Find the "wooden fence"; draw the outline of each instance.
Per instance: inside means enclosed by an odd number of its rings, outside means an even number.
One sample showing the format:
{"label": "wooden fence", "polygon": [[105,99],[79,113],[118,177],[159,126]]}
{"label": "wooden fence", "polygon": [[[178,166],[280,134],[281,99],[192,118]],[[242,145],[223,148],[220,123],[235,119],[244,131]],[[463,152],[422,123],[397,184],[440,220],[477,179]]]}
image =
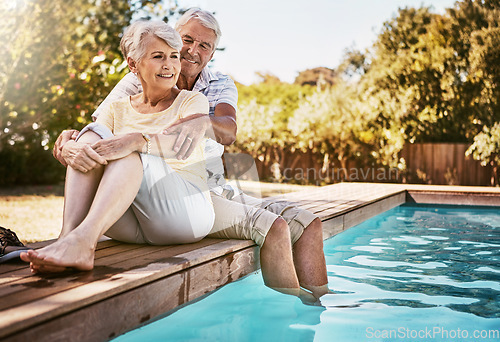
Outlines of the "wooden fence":
{"label": "wooden fence", "polygon": [[[325,156],[319,154],[281,151],[279,161],[269,157],[275,153],[266,153],[265,158],[242,158],[238,156],[231,161],[227,157],[226,164],[228,174],[232,173],[229,169],[236,170],[245,165],[245,170],[255,161],[256,171],[252,180],[272,180],[290,183],[324,185],[344,181],[375,182],[380,183],[389,182],[446,185],[491,186],[493,171],[491,166],[482,167],[480,162],[464,155],[469,145],[458,143],[421,143],[419,144],[407,144],[401,152],[399,157],[404,158],[406,165],[406,170],[391,169],[370,165],[363,165],[363,161],[358,161],[349,160],[344,167],[340,166],[337,160],[331,156],[325,160]],[[237,172],[240,176],[243,172]]]}
{"label": "wooden fence", "polygon": [[491,166],[481,166],[479,161],[474,160],[472,157],[466,157],[465,152],[470,144],[458,143],[421,143],[417,144],[406,144],[400,156],[405,159],[407,167],[407,171],[405,176],[408,183],[420,183],[446,185],[455,185],[488,186],[492,185],[492,179],[493,171]]}

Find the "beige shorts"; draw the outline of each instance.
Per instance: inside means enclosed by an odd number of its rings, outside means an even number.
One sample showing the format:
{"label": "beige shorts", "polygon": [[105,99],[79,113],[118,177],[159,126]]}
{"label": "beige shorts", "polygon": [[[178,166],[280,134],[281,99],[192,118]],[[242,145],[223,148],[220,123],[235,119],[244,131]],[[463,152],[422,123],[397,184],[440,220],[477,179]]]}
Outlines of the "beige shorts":
{"label": "beige shorts", "polygon": [[243,194],[236,196],[230,200],[223,197],[212,192],[212,200],[215,213],[215,220],[214,225],[208,237],[246,239],[253,239],[260,247],[264,243],[266,235],[274,222],[278,217],[282,217],[288,224],[290,228],[291,239],[293,244],[300,238],[305,229],[317,216],[306,210],[299,208],[295,203],[281,200],[269,200],[256,198]]}

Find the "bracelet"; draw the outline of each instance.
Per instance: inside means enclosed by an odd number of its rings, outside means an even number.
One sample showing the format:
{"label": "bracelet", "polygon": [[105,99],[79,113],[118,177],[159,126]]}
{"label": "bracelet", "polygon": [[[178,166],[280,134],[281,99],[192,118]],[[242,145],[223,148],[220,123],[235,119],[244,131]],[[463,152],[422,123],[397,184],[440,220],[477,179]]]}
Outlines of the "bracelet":
{"label": "bracelet", "polygon": [[147,152],[145,153],[150,154],[151,152],[151,137],[148,135],[150,134],[142,133],[143,138],[146,140],[147,144]]}

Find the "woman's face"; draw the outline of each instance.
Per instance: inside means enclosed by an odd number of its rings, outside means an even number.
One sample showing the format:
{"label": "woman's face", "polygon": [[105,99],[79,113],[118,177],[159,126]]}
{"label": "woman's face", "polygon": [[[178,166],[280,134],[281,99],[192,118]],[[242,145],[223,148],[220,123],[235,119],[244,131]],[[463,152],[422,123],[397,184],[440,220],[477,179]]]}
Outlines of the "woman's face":
{"label": "woman's face", "polygon": [[144,90],[149,89],[160,89],[165,90],[173,88],[176,84],[181,70],[180,55],[179,51],[171,47],[162,40],[155,36],[146,37],[146,52],[144,56],[137,65],[137,75],[140,79]]}

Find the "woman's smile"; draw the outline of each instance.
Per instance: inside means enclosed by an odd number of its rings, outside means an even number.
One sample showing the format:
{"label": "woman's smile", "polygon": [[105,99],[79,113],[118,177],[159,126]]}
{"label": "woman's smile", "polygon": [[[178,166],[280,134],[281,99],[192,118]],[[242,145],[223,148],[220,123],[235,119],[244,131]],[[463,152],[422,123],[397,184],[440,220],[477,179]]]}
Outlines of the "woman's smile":
{"label": "woman's smile", "polygon": [[159,74],[156,76],[163,78],[169,78],[167,79],[174,77],[174,74],[172,73],[168,73],[170,74]]}

